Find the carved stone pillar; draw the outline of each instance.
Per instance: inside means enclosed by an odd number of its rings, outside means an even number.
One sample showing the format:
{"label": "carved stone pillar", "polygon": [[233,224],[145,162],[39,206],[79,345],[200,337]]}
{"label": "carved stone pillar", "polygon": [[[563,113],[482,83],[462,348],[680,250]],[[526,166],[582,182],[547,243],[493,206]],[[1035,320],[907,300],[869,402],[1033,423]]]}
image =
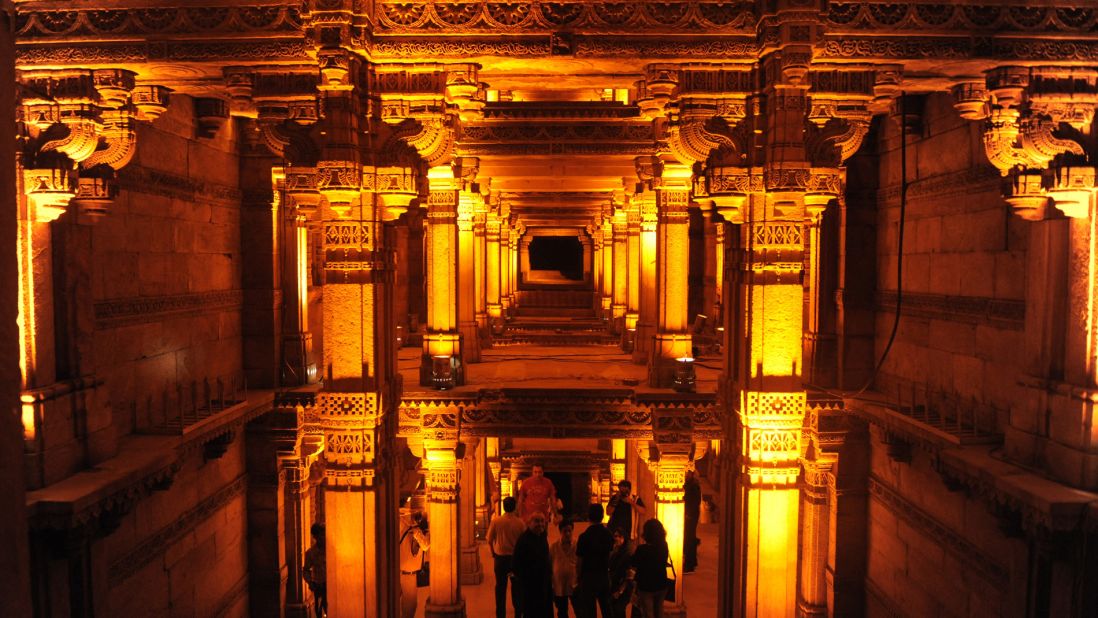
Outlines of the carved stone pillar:
{"label": "carved stone pillar", "polygon": [[510,319],[512,314],[513,293],[512,282],[512,272],[516,254],[512,239],[512,229],[511,224],[508,220],[504,220],[500,232],[500,295],[501,313],[504,318]]}
{"label": "carved stone pillar", "polygon": [[309,267],[308,262],[308,229],[304,212],[298,209],[286,193],[285,182],[285,171],[281,168],[273,168],[272,173],[274,187],[275,207],[281,228],[279,236],[282,240],[280,245],[281,261],[279,272],[281,276],[280,286],[282,291],[282,372],[280,383],[286,387],[314,382],[318,378],[312,347],[312,336],[309,331],[308,298]]}
{"label": "carved stone pillar", "polygon": [[656,329],[656,319],[658,303],[657,274],[657,206],[654,192],[650,190],[635,194],[633,199],[637,202],[641,216],[640,227],[640,297],[638,321],[632,362],[639,364],[647,364],[651,355]]}
{"label": "carved stone pillar", "polygon": [[688,613],[684,590],[683,563],[685,516],[684,487],[687,469],[692,466],[691,458],[693,454],[692,423],[692,412],[688,410],[659,410],[653,417],[653,444],[659,459],[648,463],[655,475],[656,485],[656,516],[666,529],[670,560],[677,574],[675,602],[665,606],[665,615],[685,617]]}
{"label": "carved stone pillar", "polygon": [[700,208],[702,231],[702,240],[704,256],[704,262],[702,288],[702,303],[699,309],[708,319],[707,325],[714,324],[713,320],[717,319],[714,310],[719,304],[717,281],[720,278],[717,259],[718,245],[716,237],[719,225],[715,222],[716,212],[711,201],[704,200],[699,202]]}
{"label": "carved stone pillar", "polygon": [[723,324],[724,291],[725,273],[725,260],[727,248],[726,233],[726,225],[723,218],[715,209],[710,212],[710,220],[706,223],[714,229],[714,304],[711,310],[711,318],[714,324]]}
{"label": "carved stone pillar", "polygon": [[631,338],[635,335],[638,323],[641,289],[641,269],[642,271],[640,242],[641,224],[641,214],[638,204],[630,204],[626,210],[626,223],[627,283],[626,306],[623,341],[627,338]]}
{"label": "carved stone pillar", "polygon": [[461,585],[478,585],[483,579],[483,571],[480,563],[475,524],[477,487],[483,483],[477,478],[476,454],[479,440],[475,438],[463,438],[464,451],[461,463],[459,506],[461,523],[460,528],[460,549],[461,553],[460,566]]}
{"label": "carved stone pillar", "polygon": [[420,386],[433,386],[432,366],[436,358],[449,357],[456,385],[464,384],[464,367],[462,362],[462,336],[458,329],[459,276],[458,213],[458,192],[452,168],[447,165],[429,169],[430,193],[428,203],[426,242],[427,252],[428,303],[427,326],[420,368]]}
{"label": "carved stone pillar", "polygon": [[827,476],[829,469],[829,462],[820,461],[806,462],[801,498],[801,535],[800,558],[801,562],[797,614],[798,618],[820,618],[828,615],[827,590],[827,564],[830,506],[828,502]]}
{"label": "carved stone pillar", "polygon": [[600,293],[600,314],[602,318],[609,321],[612,329],[612,312],[614,281],[614,250],[612,218],[608,216],[604,216],[601,226],[601,231],[603,238],[602,249],[602,275]]}
{"label": "carved stone pillar", "polygon": [[509,315],[513,317],[518,308],[518,296],[519,284],[521,277],[520,263],[521,259],[520,249],[522,248],[522,236],[525,231],[525,227],[520,221],[517,226],[512,228],[510,232],[510,262],[508,274],[509,282],[509,292],[511,313]]}
{"label": "carved stone pillar", "polygon": [[612,315],[613,321],[611,325],[612,332],[619,334],[623,333],[624,319],[627,307],[628,283],[628,272],[627,215],[623,208],[617,207],[614,213],[612,222],[613,254],[613,270],[614,270],[612,303]]}
{"label": "carved stone pillar", "polygon": [[501,223],[497,213],[490,213],[486,225],[486,292],[487,299],[486,307],[490,321],[497,321],[502,318],[501,289],[501,260],[502,256],[501,239]]}
{"label": "carved stone pillar", "polygon": [[491,507],[488,520],[490,522],[491,517],[502,512],[501,502],[503,497],[510,494],[505,494],[501,484],[503,476],[502,463],[500,456],[500,449],[499,438],[490,437],[485,439],[485,453],[491,484],[488,494],[489,503]]}
{"label": "carved stone pillar", "polygon": [[[475,270],[476,265],[474,224],[476,205],[481,196],[472,193],[466,188],[460,192],[457,213],[458,242],[457,261],[458,271],[456,293],[458,297],[457,318],[462,343],[461,347],[463,363],[480,362],[479,338],[476,320],[476,291]],[[470,167],[470,157],[459,158],[461,172],[464,176],[469,173],[465,168]]]}
{"label": "carved stone pillar", "polygon": [[474,215],[473,234],[474,283],[475,311],[474,318],[477,326],[478,338],[483,346],[488,343],[487,279],[487,231],[486,227],[487,211],[484,199],[482,197],[477,201]]}
{"label": "carved stone pillar", "polygon": [[475,490],[475,537],[480,540],[485,537],[490,520],[491,512],[491,491],[492,477],[488,468],[488,441],[486,437],[483,448],[476,449],[475,460],[475,475],[476,479]]}
{"label": "carved stone pillar", "polygon": [[649,361],[649,386],[665,388],[672,386],[678,358],[692,357],[692,341],[687,313],[689,261],[689,237],[688,212],[691,172],[688,166],[664,164],[662,175],[662,181],[656,193],[658,215],[657,232],[657,293],[656,332]]}
{"label": "carved stone pillar", "polygon": [[427,510],[431,543],[430,551],[431,572],[429,592],[425,607],[425,616],[429,618],[462,618],[465,614],[465,603],[460,590],[460,518],[458,510],[460,465],[457,413],[424,415],[424,445],[427,470]]}

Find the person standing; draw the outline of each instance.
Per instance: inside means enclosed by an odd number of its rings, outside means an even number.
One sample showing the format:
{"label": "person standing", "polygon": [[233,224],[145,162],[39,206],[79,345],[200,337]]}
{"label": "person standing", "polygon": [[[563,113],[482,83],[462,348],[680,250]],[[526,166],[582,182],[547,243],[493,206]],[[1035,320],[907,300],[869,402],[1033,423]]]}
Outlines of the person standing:
{"label": "person standing", "polygon": [[638,496],[631,494],[631,484],[629,480],[623,479],[618,484],[618,492],[611,497],[607,505],[608,525],[609,529],[620,528],[626,532],[628,538],[633,538],[633,524],[634,514],[639,518],[645,517],[646,509],[643,500]]}
{"label": "person standing", "polygon": [[701,486],[694,470],[687,470],[684,486],[684,526],[683,549],[683,562],[682,569],[684,574],[694,572],[698,564],[697,554],[698,546],[700,542],[697,536],[697,529],[700,517],[701,491]]}
{"label": "person standing", "polygon": [[303,566],[303,576],[313,596],[314,604],[314,611],[317,618],[324,618],[327,610],[326,585],[326,561],[325,544],[326,540],[325,525],[315,522],[310,529],[313,542],[312,546],[306,551]]}
{"label": "person standing", "polygon": [[639,608],[644,618],[664,618],[663,607],[667,592],[667,566],[670,561],[665,529],[658,519],[653,518],[645,522],[642,532],[644,543],[635,550],[630,565],[636,587],[636,600],[633,607]]}
{"label": "person standing", "polygon": [[[526,531],[526,525],[516,512],[516,498],[509,496],[503,499],[503,514],[493,518],[489,525],[486,540],[493,555],[495,580],[495,598],[496,618],[506,618],[506,599],[508,582],[513,572],[513,557],[516,540]],[[516,588],[512,584],[512,606],[518,614],[518,604]]]}
{"label": "person standing", "polygon": [[613,544],[612,535],[602,523],[604,513],[602,504],[590,504],[588,515],[590,525],[579,537],[576,547],[578,579],[578,589],[575,595],[577,602],[575,607],[578,618],[596,618],[596,603],[603,618],[610,618],[611,610],[608,563]]}
{"label": "person standing", "polygon": [[549,547],[547,540],[545,514],[535,511],[530,518],[528,528],[516,541],[513,555],[515,583],[515,590],[519,591],[519,604],[517,618],[552,618],[553,596]]}
{"label": "person standing", "polygon": [[570,521],[561,521],[558,527],[560,534],[560,538],[550,546],[554,601],[557,611],[557,618],[568,618],[568,607],[570,600],[574,610],[576,606],[573,594],[576,584],[577,577],[576,564],[576,546],[572,539],[573,525]]}
{"label": "person standing", "polygon": [[418,600],[417,573],[424,568],[425,553],[429,546],[429,542],[427,520],[420,511],[412,514],[405,514],[400,517],[401,529],[401,535],[398,548],[399,559],[401,598],[400,604],[401,610],[401,618],[414,618],[416,612]]}
{"label": "person standing", "polygon": [[627,537],[624,530],[618,529],[612,529],[613,549],[609,558],[609,566],[612,618],[626,618],[626,610],[633,596],[633,582],[629,578],[629,570],[634,548],[632,541]]}
{"label": "person standing", "polygon": [[558,502],[555,486],[552,481],[544,476],[544,466],[540,463],[533,463],[532,468],[532,476],[522,482],[518,495],[518,510],[523,520],[529,522],[530,517],[536,513],[544,514],[546,523],[553,522],[553,512]]}

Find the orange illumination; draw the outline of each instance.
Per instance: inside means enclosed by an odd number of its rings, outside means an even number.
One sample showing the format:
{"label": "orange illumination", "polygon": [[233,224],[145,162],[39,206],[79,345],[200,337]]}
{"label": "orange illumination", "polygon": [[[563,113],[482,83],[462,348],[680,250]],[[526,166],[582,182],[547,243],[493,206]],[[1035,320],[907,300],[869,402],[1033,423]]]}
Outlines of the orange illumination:
{"label": "orange illumination", "polygon": [[24,434],[24,440],[33,442],[36,438],[35,408],[33,395],[22,395],[21,400],[22,404],[21,409],[22,422]]}

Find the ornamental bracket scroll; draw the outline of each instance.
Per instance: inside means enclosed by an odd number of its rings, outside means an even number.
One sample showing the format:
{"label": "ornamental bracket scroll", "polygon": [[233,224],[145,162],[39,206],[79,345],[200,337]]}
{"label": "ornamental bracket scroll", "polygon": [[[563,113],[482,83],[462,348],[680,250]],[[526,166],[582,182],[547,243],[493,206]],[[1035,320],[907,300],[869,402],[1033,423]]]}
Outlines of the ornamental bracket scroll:
{"label": "ornamental bracket scroll", "polygon": [[78,206],[82,219],[92,221],[105,214],[117,191],[114,174],[131,162],[136,149],[136,128],[138,120],[153,121],[166,110],[170,91],[160,86],[136,84],[134,72],[123,69],[65,69],[25,71],[19,75],[20,97],[21,157],[24,192],[27,196],[32,218],[45,222],[53,221],[67,211],[71,203]]}
{"label": "ornamental bracket scroll", "polygon": [[1089,141],[1083,136],[1091,131],[1098,99],[1098,71],[1089,68],[1067,67],[1031,67],[1005,66],[988,72],[984,81],[961,82],[952,88],[955,108],[964,119],[983,121],[983,142],[988,159],[1004,177],[1003,195],[1017,215],[1026,220],[1040,220],[1059,216],[1086,217],[1098,186],[1095,181],[1096,169],[1090,162],[1096,153],[1088,151]]}

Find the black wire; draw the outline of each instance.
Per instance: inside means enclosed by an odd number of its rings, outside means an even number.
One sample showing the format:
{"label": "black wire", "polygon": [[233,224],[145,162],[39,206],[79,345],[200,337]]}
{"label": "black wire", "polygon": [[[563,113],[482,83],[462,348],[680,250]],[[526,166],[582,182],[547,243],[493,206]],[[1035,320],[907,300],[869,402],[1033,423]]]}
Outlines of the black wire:
{"label": "black wire", "polygon": [[901,92],[899,99],[900,133],[901,143],[900,147],[901,181],[897,248],[896,303],[893,322],[889,338],[883,351],[874,368],[873,372],[859,389],[851,394],[839,392],[832,392],[826,389],[818,389],[827,394],[843,398],[857,398],[872,386],[879,374],[894,344],[901,318],[903,297],[903,270],[904,238],[908,184],[906,169],[906,128],[904,124],[906,113],[906,93]]}

